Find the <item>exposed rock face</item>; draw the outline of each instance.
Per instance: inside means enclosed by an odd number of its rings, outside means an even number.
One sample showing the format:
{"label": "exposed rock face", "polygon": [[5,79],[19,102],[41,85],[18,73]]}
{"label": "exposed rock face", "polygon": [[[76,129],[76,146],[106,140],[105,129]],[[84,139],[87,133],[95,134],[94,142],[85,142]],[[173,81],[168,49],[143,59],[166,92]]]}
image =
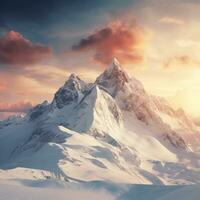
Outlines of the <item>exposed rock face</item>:
{"label": "exposed rock face", "polygon": [[77,76],[75,74],[71,74],[69,78],[61,88],[56,92],[53,102],[58,108],[61,108],[68,104],[72,103],[73,102],[78,102],[83,96],[86,92],[89,86],[88,84],[83,81]]}

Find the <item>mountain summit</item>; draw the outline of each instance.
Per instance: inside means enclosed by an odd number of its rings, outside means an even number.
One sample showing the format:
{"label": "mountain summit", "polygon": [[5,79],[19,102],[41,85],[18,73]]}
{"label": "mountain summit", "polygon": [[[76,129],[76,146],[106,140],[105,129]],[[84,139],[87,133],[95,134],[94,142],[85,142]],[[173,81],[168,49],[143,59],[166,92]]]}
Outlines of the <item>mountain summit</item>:
{"label": "mountain summit", "polygon": [[86,83],[80,79],[77,75],[73,74],[71,74],[68,79],[62,87],[55,93],[54,102],[58,108],[62,108],[63,106],[68,104],[72,102],[76,102],[80,100],[84,95],[88,86],[87,87],[87,83]]}
{"label": "mountain summit", "polygon": [[110,89],[110,92],[112,96],[115,96],[117,91],[122,90],[124,86],[129,80],[130,79],[128,75],[122,68],[120,64],[116,58],[114,58],[112,63],[111,64],[108,69],[107,69],[96,79],[96,83],[104,87],[105,88]]}
{"label": "mountain summit", "polygon": [[114,59],[111,65],[91,84],[85,82],[73,73],[59,90],[55,93],[52,103],[46,101],[32,109],[23,117],[13,117],[0,123],[0,153],[0,165],[1,169],[6,169],[7,171],[21,169],[20,176],[23,180],[25,172],[29,178],[38,179],[55,178],[78,182],[89,181],[108,181],[124,183],[165,184],[183,184],[200,183],[199,148],[200,136],[199,129],[183,111],[175,111],[165,99],[151,95],[145,90],[141,82],[134,78],[129,76],[116,59]]}

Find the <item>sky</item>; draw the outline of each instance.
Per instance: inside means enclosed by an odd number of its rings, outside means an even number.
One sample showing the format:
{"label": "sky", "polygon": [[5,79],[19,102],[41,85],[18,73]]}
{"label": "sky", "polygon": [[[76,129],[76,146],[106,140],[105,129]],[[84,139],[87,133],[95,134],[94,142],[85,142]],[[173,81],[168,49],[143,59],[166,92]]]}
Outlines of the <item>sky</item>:
{"label": "sky", "polygon": [[91,82],[107,67],[115,56],[129,74],[139,79],[149,93],[165,97],[177,108],[182,107],[192,116],[200,116],[200,58],[199,54],[200,50],[200,0],[194,0],[117,0],[45,0],[41,1],[21,0],[15,1],[1,0],[0,5],[0,119],[3,119],[14,113],[23,113],[33,106],[46,100],[51,101],[55,92],[65,81],[71,73],[75,73],[85,80]]}

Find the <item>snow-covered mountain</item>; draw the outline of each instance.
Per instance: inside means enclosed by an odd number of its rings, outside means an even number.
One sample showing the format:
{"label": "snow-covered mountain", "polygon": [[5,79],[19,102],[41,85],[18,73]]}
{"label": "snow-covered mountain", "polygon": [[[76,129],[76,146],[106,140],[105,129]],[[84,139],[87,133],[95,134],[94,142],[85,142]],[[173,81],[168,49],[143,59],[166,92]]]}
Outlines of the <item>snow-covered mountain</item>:
{"label": "snow-covered mountain", "polygon": [[79,182],[92,181],[105,181],[117,183],[162,184],[191,184],[200,183],[200,165],[199,161],[200,127],[196,126],[183,110],[174,110],[166,100],[162,98],[150,95],[146,92],[142,84],[137,80],[129,76],[122,68],[118,61],[114,59],[112,64],[98,77],[94,83],[86,83],[73,73],[65,83],[55,94],[53,101],[49,103],[46,101],[32,109],[25,116],[13,117],[0,123],[0,129],[0,174],[1,180],[4,176],[7,179],[48,179],[52,177],[62,179],[66,181],[75,181]]}

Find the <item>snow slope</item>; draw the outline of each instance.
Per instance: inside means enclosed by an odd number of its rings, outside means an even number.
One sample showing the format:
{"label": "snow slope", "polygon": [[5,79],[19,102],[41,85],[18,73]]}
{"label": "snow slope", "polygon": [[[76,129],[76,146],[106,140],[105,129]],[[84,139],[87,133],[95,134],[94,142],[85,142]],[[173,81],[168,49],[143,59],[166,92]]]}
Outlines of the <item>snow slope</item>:
{"label": "snow slope", "polygon": [[27,180],[37,180],[56,179],[63,180],[67,182],[75,182],[84,183],[90,181],[99,181],[128,184],[152,184],[156,185],[183,184],[196,184],[200,183],[199,156],[199,127],[195,125],[189,117],[185,114],[183,110],[174,110],[166,100],[162,98],[149,95],[139,81],[129,76],[122,68],[118,61],[114,59],[113,63],[98,77],[94,83],[86,83],[73,73],[62,87],[56,92],[53,101],[49,103],[45,101],[29,111],[25,117],[13,117],[5,121],[0,123],[0,153],[0,169],[0,179],[4,180],[17,179],[18,181]]}
{"label": "snow slope", "polygon": [[59,181],[53,180],[45,180],[47,181],[23,182],[17,185],[15,182],[11,181],[5,183],[0,181],[0,200],[6,200],[4,199],[15,200],[41,200],[46,199],[53,200],[57,199],[62,200],[69,200],[73,199],[80,200],[94,199],[99,200],[130,200],[134,199],[141,200],[171,200],[175,199],[188,200],[199,200],[200,190],[200,185],[192,186],[166,186],[144,185],[124,185],[114,184],[103,182],[95,182],[70,184]]}

